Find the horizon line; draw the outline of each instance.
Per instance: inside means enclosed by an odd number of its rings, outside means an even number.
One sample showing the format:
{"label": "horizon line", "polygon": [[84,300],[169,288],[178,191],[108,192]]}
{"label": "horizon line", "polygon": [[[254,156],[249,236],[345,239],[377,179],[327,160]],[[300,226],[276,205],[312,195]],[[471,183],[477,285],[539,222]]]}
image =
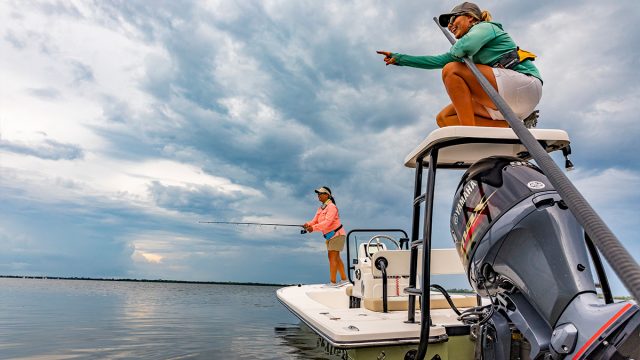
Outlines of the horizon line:
{"label": "horizon line", "polygon": [[183,280],[161,279],[148,279],[126,278],[115,278],[117,277],[109,278],[88,277],[80,276],[59,276],[37,275],[0,275],[0,278],[31,279],[54,280],[77,280],[100,281],[113,281],[136,282],[150,282],[173,283],[211,284],[222,285],[244,285],[267,286],[288,286],[296,284],[262,283],[258,282],[221,281],[203,281]]}

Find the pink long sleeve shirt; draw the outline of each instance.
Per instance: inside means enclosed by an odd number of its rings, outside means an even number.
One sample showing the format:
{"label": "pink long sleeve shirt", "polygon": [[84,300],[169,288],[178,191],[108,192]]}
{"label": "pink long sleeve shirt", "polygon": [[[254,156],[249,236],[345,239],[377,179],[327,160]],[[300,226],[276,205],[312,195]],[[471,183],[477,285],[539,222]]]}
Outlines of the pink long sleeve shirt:
{"label": "pink long sleeve shirt", "polygon": [[[321,231],[323,235],[328,233],[338,228],[341,224],[338,209],[334,203],[329,200],[323,206],[319,207],[314,217],[311,221],[306,224],[311,225],[314,231]],[[339,231],[338,230],[334,236],[345,235],[347,234],[343,227]]]}

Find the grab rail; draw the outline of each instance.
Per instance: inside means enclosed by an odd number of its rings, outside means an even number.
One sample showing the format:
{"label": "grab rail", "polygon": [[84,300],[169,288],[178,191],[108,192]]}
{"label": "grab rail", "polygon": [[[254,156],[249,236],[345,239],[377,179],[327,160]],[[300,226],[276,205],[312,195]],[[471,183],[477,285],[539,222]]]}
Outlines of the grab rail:
{"label": "grab rail", "polygon": [[[355,267],[352,261],[350,254],[350,240],[351,234],[356,233],[381,233],[400,232],[405,236],[399,240],[401,246],[406,243],[408,248],[408,236],[405,230],[399,229],[353,229],[347,233],[346,244],[347,242],[347,259],[348,263],[347,270],[347,275],[350,282],[354,283],[351,277],[351,270],[355,270]],[[357,243],[356,245],[356,258],[357,260]]]}

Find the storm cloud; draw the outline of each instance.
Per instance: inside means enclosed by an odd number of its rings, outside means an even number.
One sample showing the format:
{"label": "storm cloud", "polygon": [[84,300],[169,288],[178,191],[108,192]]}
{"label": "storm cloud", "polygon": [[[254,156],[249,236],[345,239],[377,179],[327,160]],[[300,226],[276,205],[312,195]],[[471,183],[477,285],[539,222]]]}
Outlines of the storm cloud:
{"label": "storm cloud", "polygon": [[[430,18],[454,7],[451,2],[318,1],[165,1],[53,1],[0,3],[0,77],[4,80],[0,92],[0,241],[5,249],[0,259],[0,273],[16,275],[49,275],[280,282],[326,282],[327,265],[323,241],[317,234],[301,235],[293,228],[241,227],[200,224],[201,220],[243,221],[300,224],[312,218],[318,203],[312,189],[325,184],[333,189],[346,227],[410,228],[414,172],[403,167],[404,156],[436,127],[434,116],[449,102],[438,72],[384,65],[376,49],[419,55],[445,53],[450,45]],[[565,129],[571,134],[575,172],[568,174],[634,255],[639,252],[628,214],[638,214],[639,161],[633,144],[640,131],[635,119],[639,111],[639,45],[630,29],[640,17],[640,8],[632,1],[608,3],[593,1],[481,2],[524,49],[534,52],[544,81],[540,127]],[[447,225],[456,173],[437,192],[436,247],[452,247]],[[618,282],[613,282],[616,293],[627,292]],[[451,286],[466,286],[464,279],[452,281]]]}

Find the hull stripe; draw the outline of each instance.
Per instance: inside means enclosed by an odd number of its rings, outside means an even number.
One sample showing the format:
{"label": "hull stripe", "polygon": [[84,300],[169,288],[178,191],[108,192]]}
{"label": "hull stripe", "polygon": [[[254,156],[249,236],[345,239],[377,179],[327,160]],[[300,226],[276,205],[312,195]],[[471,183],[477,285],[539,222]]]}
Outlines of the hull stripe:
{"label": "hull stripe", "polygon": [[573,358],[573,360],[579,359],[583,353],[587,350],[598,337],[606,330],[621,316],[628,310],[632,307],[632,304],[628,304],[625,306],[609,320],[590,338],[576,354]]}

